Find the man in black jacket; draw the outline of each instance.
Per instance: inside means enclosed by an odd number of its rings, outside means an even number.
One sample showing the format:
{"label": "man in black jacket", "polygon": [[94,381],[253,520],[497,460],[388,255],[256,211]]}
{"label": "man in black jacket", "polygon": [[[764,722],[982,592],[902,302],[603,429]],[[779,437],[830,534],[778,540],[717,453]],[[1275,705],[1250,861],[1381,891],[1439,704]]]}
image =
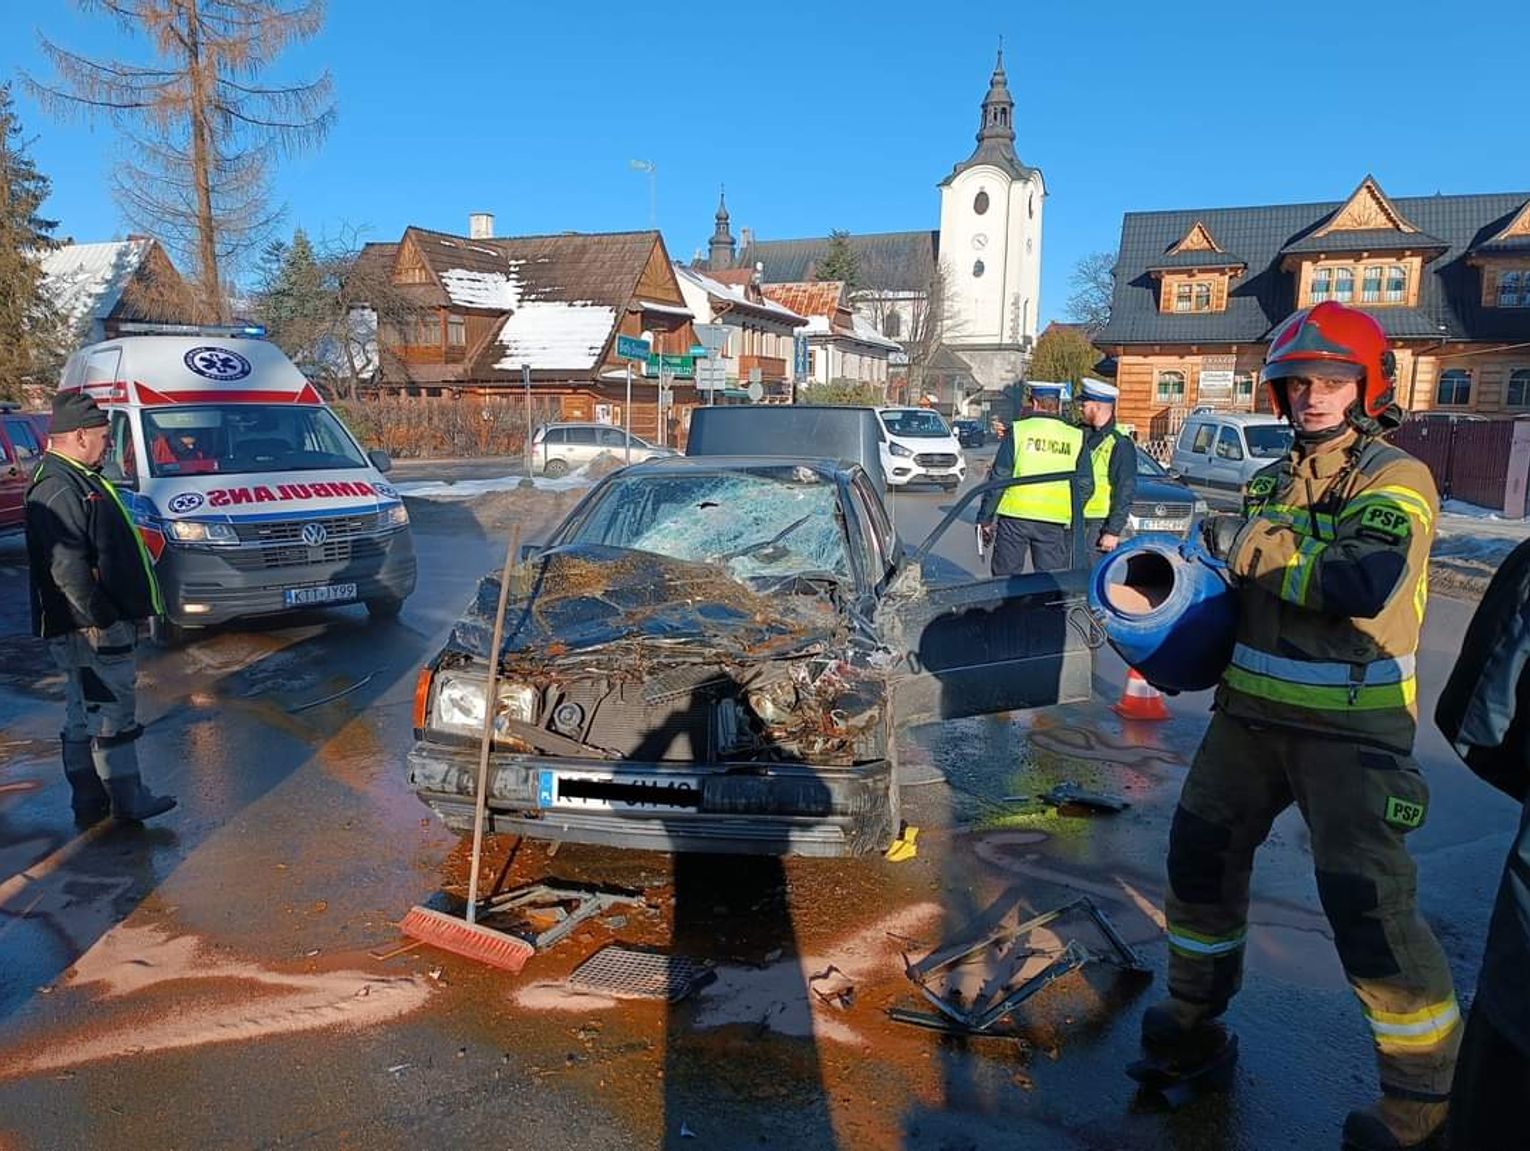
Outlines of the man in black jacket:
{"label": "man in black jacket", "polygon": [[25,496],[25,520],[31,579],[30,594],[34,632],[45,640],[65,679],[66,719],[61,735],[63,761],[77,823],[84,827],[111,814],[124,821],[139,821],[170,811],[177,801],[148,792],[141,780],[134,743],[143,732],[136,720],[135,655],[139,624],[163,610],[152,566],[137,529],[114,487],[98,471],[109,440],[107,415],[84,392],[68,391],[55,396],[49,446]]}
{"label": "man in black jacket", "polygon": [[[1451,1146],[1486,1151],[1527,1146],[1523,1103],[1530,1092],[1530,939],[1530,805],[1525,805],[1497,895],[1477,990],[1460,1051],[1451,1094],[1449,1122]],[[1435,718],[1441,731],[1475,773],[1522,804],[1530,797],[1530,595],[1530,542],[1520,544],[1500,566],[1469,626],[1458,660],[1438,703]]]}

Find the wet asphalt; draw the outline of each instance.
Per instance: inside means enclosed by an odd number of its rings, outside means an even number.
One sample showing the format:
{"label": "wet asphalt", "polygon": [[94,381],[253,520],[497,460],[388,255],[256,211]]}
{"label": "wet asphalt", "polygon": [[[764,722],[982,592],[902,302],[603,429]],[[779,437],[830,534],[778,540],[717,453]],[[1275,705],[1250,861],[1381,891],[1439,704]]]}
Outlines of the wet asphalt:
{"label": "wet asphalt", "polygon": [[[141,668],[142,759],[149,782],[180,797],[180,808],[150,827],[74,830],[56,757],[59,688],[40,647],[26,638],[24,552],[18,540],[0,542],[0,1147],[428,1146],[898,1148],[1270,1148],[1335,1146],[1344,1112],[1371,1100],[1375,1076],[1360,1014],[1344,983],[1316,897],[1305,831],[1293,812],[1281,819],[1257,863],[1246,988],[1230,1014],[1244,1051],[1233,1092],[1163,1115],[1136,1098],[1121,1069],[1135,1056],[1139,1012],[1161,992],[1163,859],[1176,791],[1208,719],[1208,697],[1175,697],[1166,723],[1125,722],[1112,712],[1124,672],[1103,652],[1089,703],[917,728],[903,736],[904,817],[920,831],[910,861],[723,860],[490,841],[490,864],[510,884],[548,878],[620,887],[645,899],[589,924],[512,976],[422,948],[397,954],[396,920],[413,904],[463,887],[464,850],[406,790],[403,772],[415,670],[437,647],[481,572],[499,564],[501,544],[459,516],[418,534],[422,584],[397,623],[374,625],[356,608],[207,635],[180,652],[148,652]],[[902,970],[908,959],[1089,894],[1152,968],[1150,981],[1095,963],[1029,1000],[1006,1035],[958,1040],[888,1019],[888,1007],[922,1008]],[[1426,722],[1417,755],[1434,792],[1428,823],[1413,836],[1424,912],[1447,948],[1463,996],[1471,991],[1493,891],[1514,825],[1513,807],[1461,769]],[[693,956],[714,965],[712,983],[675,1006],[570,993],[563,980],[581,960],[611,941]],[[1420,666],[1421,714],[1429,716],[1472,606],[1438,597],[1431,602]],[[1132,805],[1116,816],[1060,814],[1032,797],[1065,780],[1123,797]],[[900,493],[894,513],[903,538],[917,542],[951,503],[941,492]],[[935,576],[976,568],[971,526],[961,523],[939,547]],[[1037,950],[1104,942],[1080,919],[1066,919],[1031,939]],[[991,953],[963,976],[970,991],[998,961]]]}

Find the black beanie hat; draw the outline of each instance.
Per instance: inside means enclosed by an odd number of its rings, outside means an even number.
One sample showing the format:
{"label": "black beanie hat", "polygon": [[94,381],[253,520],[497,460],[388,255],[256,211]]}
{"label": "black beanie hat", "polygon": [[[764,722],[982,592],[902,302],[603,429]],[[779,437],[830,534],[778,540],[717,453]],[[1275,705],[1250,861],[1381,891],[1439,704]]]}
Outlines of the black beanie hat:
{"label": "black beanie hat", "polygon": [[56,393],[53,401],[50,434],[61,434],[84,428],[103,427],[109,423],[107,414],[100,409],[92,397],[81,391],[61,391]]}

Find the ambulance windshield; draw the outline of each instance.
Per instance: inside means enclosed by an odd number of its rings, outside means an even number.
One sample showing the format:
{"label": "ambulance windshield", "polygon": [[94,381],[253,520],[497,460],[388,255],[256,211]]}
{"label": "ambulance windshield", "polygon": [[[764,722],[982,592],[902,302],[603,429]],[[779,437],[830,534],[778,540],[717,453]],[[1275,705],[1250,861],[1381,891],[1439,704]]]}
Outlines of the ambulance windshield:
{"label": "ambulance windshield", "polygon": [[144,410],[142,419],[151,472],[155,477],[213,473],[230,474],[363,468],[371,466],[333,414],[326,408],[306,405],[241,403],[176,406]]}

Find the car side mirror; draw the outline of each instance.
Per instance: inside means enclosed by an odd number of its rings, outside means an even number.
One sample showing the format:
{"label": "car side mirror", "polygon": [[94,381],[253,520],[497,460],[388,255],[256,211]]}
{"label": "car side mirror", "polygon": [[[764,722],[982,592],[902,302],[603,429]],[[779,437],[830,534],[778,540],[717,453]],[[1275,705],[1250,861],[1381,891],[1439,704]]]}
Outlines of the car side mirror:
{"label": "car side mirror", "polygon": [[381,474],[387,474],[392,468],[393,464],[390,456],[383,450],[372,450],[367,453],[367,458],[375,469]]}

